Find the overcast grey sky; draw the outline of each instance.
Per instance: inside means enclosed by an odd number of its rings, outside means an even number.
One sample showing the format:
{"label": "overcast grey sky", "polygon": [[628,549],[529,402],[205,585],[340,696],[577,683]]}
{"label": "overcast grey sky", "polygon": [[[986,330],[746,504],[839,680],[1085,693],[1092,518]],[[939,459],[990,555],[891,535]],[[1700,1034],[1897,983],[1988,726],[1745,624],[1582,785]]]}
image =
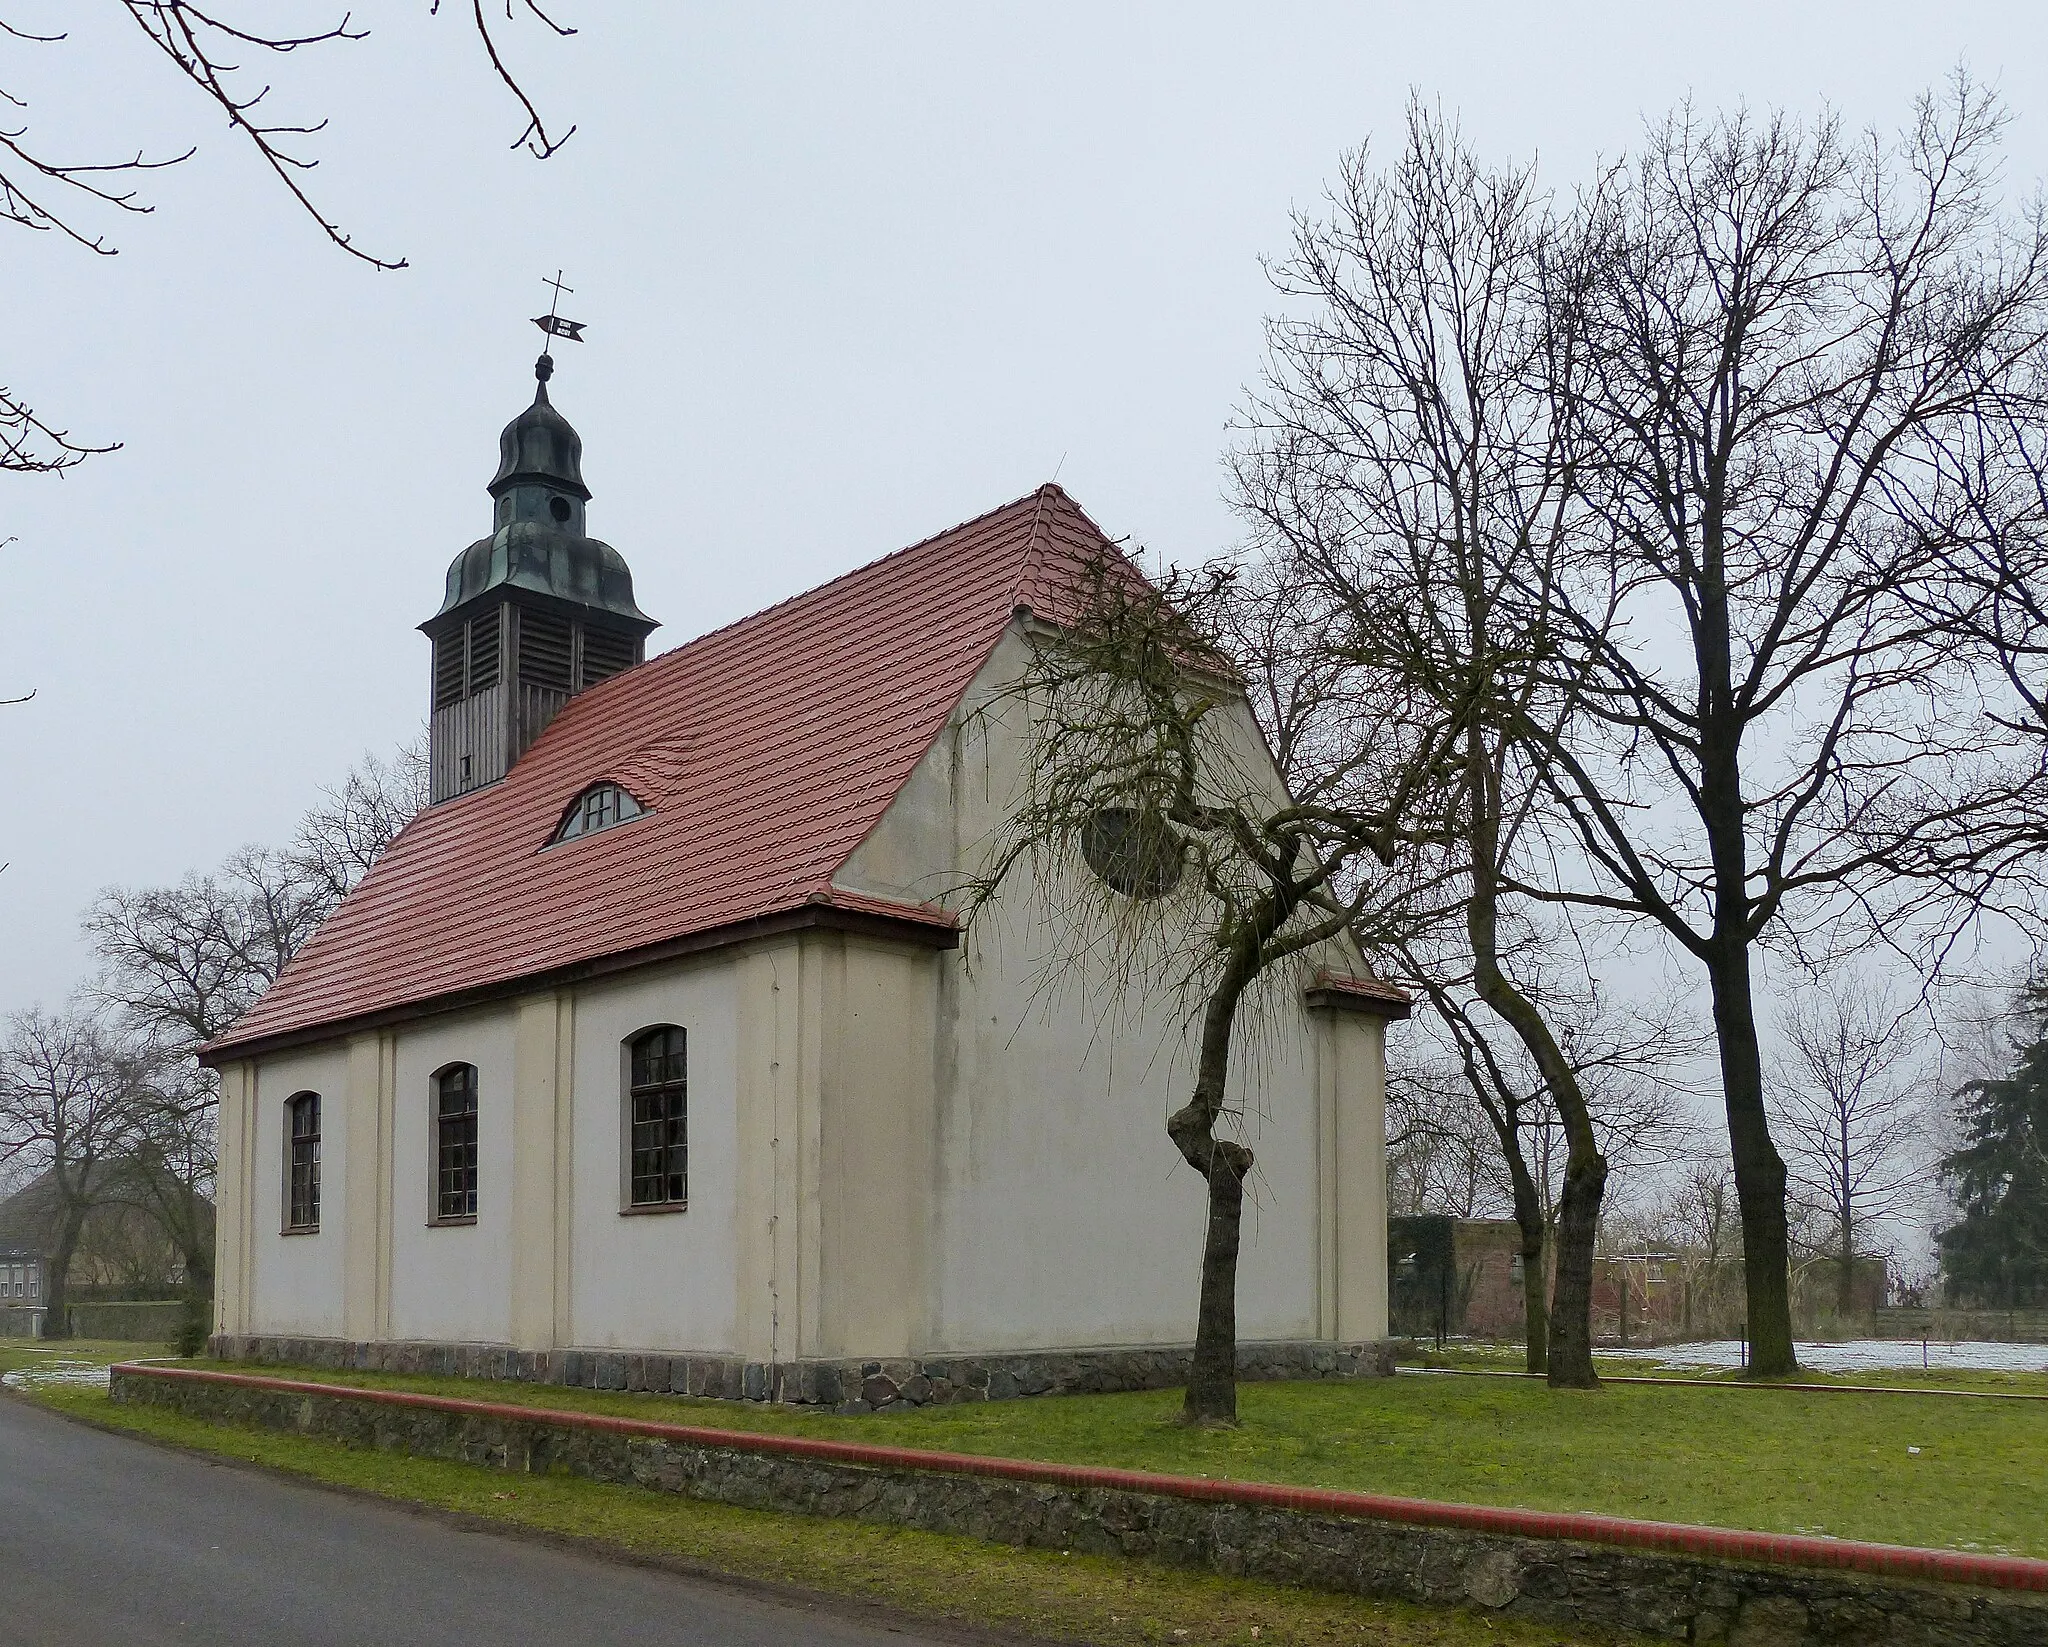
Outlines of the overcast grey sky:
{"label": "overcast grey sky", "polygon": [[505,150],[519,125],[454,9],[430,22],[424,0],[363,6],[372,38],[271,64],[281,110],[331,118],[312,185],[365,246],[413,265],[379,274],[334,251],[109,4],[43,0],[12,20],[71,28],[64,46],[4,45],[0,84],[28,99],[36,133],[74,154],[202,147],[195,162],[149,181],[155,216],[113,223],[122,255],[97,260],[50,237],[0,231],[8,323],[0,379],[79,436],[126,443],[63,479],[0,476],[0,695],[34,688],[34,702],[0,712],[0,1009],[63,998],[87,964],[75,921],[102,884],[170,880],[248,841],[280,841],[323,783],[417,728],[427,699],[427,647],[413,627],[436,608],[446,561],[486,528],[497,429],[529,397],[544,274],[563,265],[590,341],[562,347],[554,399],[584,434],[592,529],[627,555],[665,648],[1024,492],[1054,473],[1109,531],[1177,559],[1211,555],[1233,540],[1217,464],[1233,402],[1258,365],[1264,256],[1283,250],[1290,207],[1312,202],[1344,148],[1394,138],[1411,87],[1445,104],[1489,155],[1540,158],[1550,182],[1566,188],[1674,100],[1838,108],[1855,123],[1896,124],[1914,93],[1964,59],[2011,103],[2010,184],[2019,191],[2048,171],[2048,30],[2038,3],[1543,4],[759,6],[558,0],[574,40],[513,30],[514,58],[551,117],[579,132],[545,165]]}

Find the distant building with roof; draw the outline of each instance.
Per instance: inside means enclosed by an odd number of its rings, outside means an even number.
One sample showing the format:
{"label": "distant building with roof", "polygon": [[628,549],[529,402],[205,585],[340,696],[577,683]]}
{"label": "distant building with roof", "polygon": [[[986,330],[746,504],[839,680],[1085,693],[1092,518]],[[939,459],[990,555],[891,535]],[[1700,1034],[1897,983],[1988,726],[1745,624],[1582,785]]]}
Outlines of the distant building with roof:
{"label": "distant building with roof", "polygon": [[30,1337],[39,1335],[43,1310],[43,1265],[40,1250],[9,1245],[0,1240],[0,1337]]}
{"label": "distant building with roof", "polygon": [[[1021,891],[964,940],[952,896],[1018,792],[1025,738],[1002,717],[974,713],[1025,668],[1032,630],[1072,616],[1084,561],[1117,550],[1055,485],[645,662],[650,630],[618,551],[586,535],[580,439],[549,402],[545,359],[535,402],[503,431],[491,534],[457,556],[432,619],[431,801],[241,1022],[204,1055],[222,1075],[216,1348],[234,1356],[463,1369],[747,1396],[880,1403],[978,1391],[1162,1381],[1193,1334],[1205,1196],[1163,1132],[1191,1079],[1191,1036],[1164,1002],[1102,1014],[1105,986],[1080,959],[1046,979],[1047,934]],[[1261,1179],[1245,1223],[1238,1324],[1270,1368],[1309,1367],[1386,1334],[1383,1028],[1407,1003],[1335,944],[1295,981],[1235,1076]],[[1246,747],[1264,748],[1240,705]]]}

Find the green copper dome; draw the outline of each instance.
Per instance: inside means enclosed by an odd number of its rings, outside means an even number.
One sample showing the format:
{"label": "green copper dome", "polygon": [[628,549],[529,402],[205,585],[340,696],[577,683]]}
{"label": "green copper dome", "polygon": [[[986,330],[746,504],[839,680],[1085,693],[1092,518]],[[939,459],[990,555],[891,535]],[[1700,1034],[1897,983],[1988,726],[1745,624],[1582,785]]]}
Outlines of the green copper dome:
{"label": "green copper dome", "polygon": [[586,501],[590,495],[580,472],[581,437],[549,401],[547,383],[552,374],[552,359],[544,354],[536,367],[537,387],[533,404],[505,426],[500,438],[501,463],[489,489],[495,498],[506,488],[526,481],[554,486]]}
{"label": "green copper dome", "polygon": [[553,363],[545,354],[536,367],[537,387],[534,402],[507,425],[500,436],[500,465],[488,488],[495,502],[495,531],[467,546],[450,564],[439,618],[495,589],[529,591],[615,615],[644,630],[656,625],[635,603],[630,569],[616,549],[584,534],[584,514],[590,493],[581,476],[581,437],[549,401],[547,386]]}

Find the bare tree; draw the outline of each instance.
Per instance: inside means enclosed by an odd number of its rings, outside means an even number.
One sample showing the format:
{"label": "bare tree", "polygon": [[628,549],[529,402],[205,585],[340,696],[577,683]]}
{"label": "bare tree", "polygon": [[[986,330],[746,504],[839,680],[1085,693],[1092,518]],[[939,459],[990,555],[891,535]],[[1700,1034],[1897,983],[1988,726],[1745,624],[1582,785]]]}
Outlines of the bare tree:
{"label": "bare tree", "polygon": [[[989,909],[1006,886],[1026,880],[1061,931],[1062,956],[1091,956],[1119,972],[1121,990],[1183,1002],[1197,1045],[1192,1095],[1166,1122],[1170,1142],[1204,1182],[1208,1206],[1194,1354],[1183,1412],[1191,1424],[1235,1421],[1236,1279],[1245,1185],[1255,1163],[1230,1096],[1233,1046],[1264,985],[1361,931],[1384,937],[1409,919],[1411,825],[1427,826],[1431,800],[1443,781],[1446,745],[1435,722],[1411,720],[1399,698],[1334,703],[1344,690],[1371,684],[1295,671],[1301,632],[1270,617],[1285,588],[1245,582],[1228,569],[1173,579],[1156,591],[1119,558],[1082,566],[1075,612],[1068,623],[1036,634],[1032,666],[984,715],[1018,709],[1030,718],[1023,794],[966,896],[970,922]],[[1247,687],[1280,717],[1268,730],[1278,766],[1248,711]],[[1229,647],[1244,636],[1261,636],[1261,650],[1238,664]]]}
{"label": "bare tree", "polygon": [[[1493,1145],[1496,1180],[1519,1226],[1528,1371],[1547,1372],[1549,1332],[1548,1271],[1569,1176],[1570,1134],[1545,1077],[1519,1042],[1490,1031],[1470,994],[1447,987],[1424,969],[1410,969],[1455,1053],[1453,1063],[1463,1105],[1483,1117]],[[1663,1168],[1689,1148],[1692,1141],[1678,1069],[1702,1050],[1705,1038],[1687,1028],[1677,1002],[1614,1004],[1595,991],[1569,999],[1540,981],[1531,993],[1548,1019],[1563,1024],[1558,1042],[1587,1101],[1602,1154],[1616,1177]]]}
{"label": "bare tree", "polygon": [[154,1216],[183,1255],[190,1287],[196,1294],[210,1288],[217,1078],[195,1060],[198,1047],[226,1032],[274,982],[281,970],[425,802],[423,745],[414,739],[387,761],[370,753],[301,820],[290,848],[282,852],[245,846],[209,874],[192,874],[170,887],[106,889],[86,915],[84,926],[101,964],[87,994],[148,1056],[148,1079],[133,1147],[120,1169],[114,1192]]}
{"label": "bare tree", "polygon": [[0,1156],[35,1175],[48,1190],[55,1222],[45,1254],[44,1336],[67,1336],[67,1292],[71,1264],[88,1217],[111,1199],[112,1179],[137,1138],[146,1085],[142,1058],[113,1040],[95,1020],[77,1013],[54,1015],[32,1010],[12,1016],[0,1041]]}
{"label": "bare tree", "polygon": [[1848,140],[1832,117],[1807,128],[1786,117],[1704,119],[1687,107],[1650,132],[1640,159],[1604,178],[1578,215],[1567,290],[1579,369],[1573,384],[1582,557],[1544,594],[1566,643],[1559,679],[1580,695],[1581,716],[1541,766],[1593,878],[1572,890],[1533,879],[1523,889],[1649,920],[1700,966],[1711,989],[1723,1098],[1742,1213],[1752,1371],[1767,1376],[1794,1371],[1785,1170],[1766,1108],[1753,970],[1760,945],[1824,954],[1871,938],[1873,908],[1897,892],[1895,844],[1923,817],[1952,816],[1958,784],[2005,736],[1975,712],[1975,681],[1906,592],[1935,579],[1982,530],[1968,496],[1945,478],[1983,413],[2048,350],[2048,232],[2038,209],[2016,223],[1997,218],[1990,197],[2003,117],[1992,98],[1959,75],[1946,97],[1927,97],[1898,141]]}
{"label": "bare tree", "polygon": [[[206,7],[189,0],[109,0],[141,33],[158,54],[256,154],[299,207],[340,250],[381,270],[405,267],[403,258],[385,258],[364,251],[310,193],[308,175],[318,164],[307,143],[327,122],[271,113],[271,84],[251,75],[250,60],[276,61],[301,50],[362,40],[366,34],[345,12],[326,27],[277,29],[244,0],[220,0]],[[105,225],[123,215],[154,211],[139,193],[145,174],[189,161],[197,148],[156,156],[118,151],[110,157],[68,158],[33,141],[26,121],[0,131],[0,222],[60,237],[96,255],[115,255]],[[54,472],[117,448],[80,441],[43,419],[10,390],[0,387],[0,472]],[[501,45],[502,24],[494,22],[484,0],[471,0],[466,9],[489,68],[517,103],[525,123],[512,144],[544,159],[555,152],[575,128],[555,135],[506,63]],[[0,4],[0,35],[17,47],[60,48],[69,42],[66,33],[42,34],[11,21]],[[557,22],[534,0],[518,0],[518,9],[558,37],[576,32]],[[10,87],[0,87],[0,102],[25,114],[29,101]],[[442,0],[429,0],[428,11],[439,14]],[[506,0],[505,17],[514,17],[513,0]]]}
{"label": "bare tree", "polygon": [[[1381,172],[1363,150],[1347,157],[1324,214],[1298,214],[1291,257],[1272,272],[1282,298],[1300,306],[1269,322],[1265,380],[1242,419],[1248,439],[1236,457],[1237,501],[1261,545],[1322,600],[1321,645],[1348,666],[1395,683],[1444,719],[1460,752],[1457,806],[1438,845],[1463,880],[1462,933],[1404,959],[1432,992],[1504,1142],[1514,1140],[1519,1123],[1504,1108],[1506,1085],[1485,1069],[1486,1031],[1459,996],[1469,991],[1508,1030],[1538,1072],[1569,1137],[1547,1358],[1532,1313],[1531,1354],[1557,1386],[1592,1385],[1592,1257],[1607,1169],[1582,1084],[1531,984],[1514,891],[1547,857],[1534,808],[1546,795],[1531,756],[1548,750],[1574,714],[1574,694],[1557,668],[1546,587],[1568,546],[1576,458],[1570,404],[1571,347],[1547,298],[1553,223],[1529,169],[1483,170],[1452,125],[1415,102],[1399,159]],[[1532,1186],[1507,1150],[1528,1241],[1539,1226]]]}
{"label": "bare tree", "polygon": [[150,1043],[184,1053],[222,1034],[253,1004],[334,905],[325,882],[295,857],[252,846],[237,851],[215,872],[189,874],[173,887],[106,889],[85,917],[84,928],[103,966],[90,988],[93,998],[139,1028]]}
{"label": "bare tree", "polygon": [[1920,1033],[1912,1014],[1899,1008],[1886,989],[1847,973],[1804,993],[1778,1021],[1783,1049],[1773,1068],[1773,1108],[1788,1151],[1793,1181],[1814,1197],[1826,1220],[1827,1250],[1837,1273],[1836,1305],[1842,1317],[1853,1309],[1854,1264],[1866,1230],[1904,1209],[1921,1195],[1926,1175],[1919,1149],[1933,1074],[1912,1054]]}
{"label": "bare tree", "polygon": [[105,1188],[108,1200],[143,1213],[172,1245],[182,1263],[185,1292],[195,1302],[212,1293],[215,1225],[214,1204],[218,1091],[215,1079],[188,1054],[139,1045],[130,1049],[140,1068],[132,1137],[121,1159],[115,1163]]}
{"label": "bare tree", "polygon": [[192,873],[171,887],[105,889],[85,916],[84,929],[102,965],[89,994],[155,1046],[183,1055],[224,1033],[275,980],[284,965],[382,853],[424,802],[424,761],[419,741],[414,739],[388,760],[367,753],[340,785],[323,790],[323,799],[299,821],[291,848],[281,851],[246,845],[209,873]]}
{"label": "bare tree", "polygon": [[288,857],[330,903],[338,903],[388,848],[401,829],[426,806],[429,792],[427,741],[422,735],[403,744],[388,761],[368,752],[340,785],[323,789],[323,799],[300,821]]}
{"label": "bare tree", "polygon": [[1740,1262],[1739,1219],[1732,1169],[1725,1157],[1700,1151],[1681,1169],[1649,1221],[1657,1240],[1671,1248],[1678,1262],[1681,1292],[1680,1332],[1688,1339],[1701,1330],[1721,1332],[1724,1295],[1729,1289],[1727,1276]]}
{"label": "bare tree", "polygon": [[1511,1203],[1502,1150],[1483,1110],[1475,1103],[1465,1071],[1454,1056],[1432,1041],[1420,1043],[1410,1034],[1398,1051],[1389,1048],[1386,1141],[1389,1213],[1394,1216],[1437,1214],[1467,1219],[1490,1216]]}

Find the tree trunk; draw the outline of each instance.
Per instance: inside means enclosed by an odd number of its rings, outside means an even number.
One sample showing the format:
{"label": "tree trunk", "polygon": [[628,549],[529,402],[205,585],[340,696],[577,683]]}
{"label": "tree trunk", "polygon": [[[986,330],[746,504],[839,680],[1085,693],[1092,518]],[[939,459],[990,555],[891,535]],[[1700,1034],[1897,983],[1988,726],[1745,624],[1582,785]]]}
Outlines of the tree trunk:
{"label": "tree trunk", "polygon": [[44,1316],[41,1336],[46,1339],[60,1339],[70,1337],[68,1318],[68,1273],[88,1210],[82,1202],[66,1206],[54,1249],[45,1256]]}
{"label": "tree trunk", "polygon": [[1501,1016],[1534,1058],[1563,1118],[1569,1147],[1565,1156],[1565,1191],[1556,1212],[1556,1289],[1550,1298],[1546,1374],[1558,1389],[1594,1389],[1600,1382],[1593,1370],[1593,1237],[1599,1233],[1599,1198],[1608,1185],[1608,1165],[1593,1134],[1593,1122],[1576,1074],[1533,1003],[1510,983],[1493,960],[1491,912],[1480,913],[1476,894],[1467,920],[1475,931],[1475,975],[1481,1000]]}
{"label": "tree trunk", "polygon": [[1207,1187],[1208,1215],[1202,1261],[1196,1340],[1182,1417],[1189,1424],[1231,1424],[1236,1420],[1235,1356],[1236,1346],[1235,1297],[1244,1181],[1253,1163],[1252,1152],[1237,1142],[1217,1139],[1213,1130],[1224,1103],[1232,1028],[1238,1004],[1257,970],[1265,935],[1255,931],[1245,934],[1205,1008],[1195,1091],[1188,1104],[1168,1118],[1167,1131],[1184,1158],[1203,1175]]}
{"label": "tree trunk", "polygon": [[1558,1277],[1549,1324],[1547,1372],[1552,1387],[1596,1387],[1590,1318],[1592,1248],[1606,1173],[1580,1082],[1538,1008],[1505,974],[1499,965],[1498,928],[1500,850],[1497,790],[1483,733],[1476,727],[1468,733],[1466,763],[1472,881],[1472,892],[1466,907],[1468,935],[1474,958],[1474,987],[1484,1003],[1510,1027],[1534,1061],[1557,1106],[1568,1138],[1565,1189],[1558,1216]]}
{"label": "tree trunk", "polygon": [[1708,963],[1724,1097],[1743,1235],[1743,1266],[1752,1377],[1783,1377],[1798,1372],[1791,1318],[1789,1280],[1789,1234],[1786,1206],[1787,1169],[1771,1138],[1764,1101],[1760,1050],[1756,1031],[1747,945],[1737,942],[1723,945]]}
{"label": "tree trunk", "polygon": [[1197,1333],[1183,1416],[1189,1424],[1234,1423],[1236,1418],[1235,1356],[1236,1344],[1235,1295],[1240,1244],[1243,1183],[1251,1163],[1251,1151],[1224,1139],[1213,1144],[1208,1182],[1208,1220],[1202,1263]]}
{"label": "tree trunk", "polygon": [[1854,1263],[1853,1226],[1846,1207],[1841,1220],[1838,1284],[1838,1318],[1845,1323],[1851,1315],[1854,1307]]}
{"label": "tree trunk", "polygon": [[181,1184],[182,1213],[176,1238],[186,1269],[185,1286],[192,1292],[210,1296],[213,1290],[214,1245],[203,1215],[201,1197],[188,1186]]}
{"label": "tree trunk", "polygon": [[186,1266],[186,1287],[192,1291],[210,1296],[213,1290],[213,1252],[210,1244],[195,1243],[186,1247],[183,1254]]}
{"label": "tree trunk", "polygon": [[1521,1227],[1521,1246],[1526,1342],[1526,1370],[1533,1374],[1546,1374],[1548,1370],[1548,1311],[1546,1297],[1545,1229],[1539,1216],[1533,1231],[1525,1223]]}
{"label": "tree trunk", "polygon": [[1600,1209],[1608,1167],[1597,1149],[1582,1151],[1575,1148],[1567,1159],[1558,1217],[1557,1266],[1553,1303],[1558,1335],[1550,1369],[1550,1383],[1560,1387],[1595,1387],[1598,1381],[1592,1362],[1592,1304],[1594,1261]]}
{"label": "tree trunk", "polygon": [[1539,1375],[1548,1372],[1549,1340],[1545,1253],[1547,1230],[1540,1192],[1523,1156],[1516,1127],[1517,1110],[1511,1102],[1502,1115],[1489,1103],[1484,1105],[1508,1166],[1512,1190],[1513,1212],[1519,1231],[1525,1320],[1526,1371]]}

